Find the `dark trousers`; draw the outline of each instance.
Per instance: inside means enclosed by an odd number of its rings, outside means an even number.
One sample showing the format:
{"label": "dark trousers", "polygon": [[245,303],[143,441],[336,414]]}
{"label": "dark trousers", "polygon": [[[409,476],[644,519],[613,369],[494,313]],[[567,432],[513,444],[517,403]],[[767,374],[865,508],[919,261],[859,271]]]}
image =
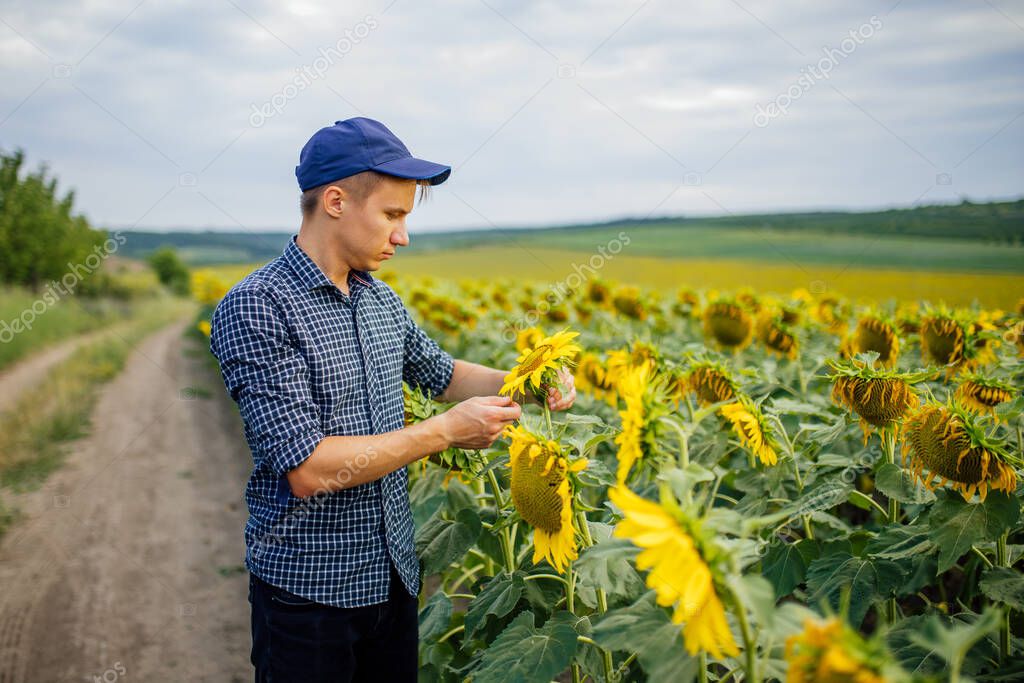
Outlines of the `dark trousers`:
{"label": "dark trousers", "polygon": [[399,683],[416,682],[418,661],[418,619],[416,598],[408,593],[392,565],[389,601],[376,605],[351,608],[339,608],[316,603],[273,586],[250,574],[249,598],[252,608],[252,662],[256,670],[255,683],[341,683],[365,681]]}

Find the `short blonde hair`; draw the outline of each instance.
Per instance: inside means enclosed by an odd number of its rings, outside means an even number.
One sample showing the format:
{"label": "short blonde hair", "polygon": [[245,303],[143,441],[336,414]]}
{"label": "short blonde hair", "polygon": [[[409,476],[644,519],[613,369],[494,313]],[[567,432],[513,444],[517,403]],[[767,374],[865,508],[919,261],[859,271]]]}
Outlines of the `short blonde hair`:
{"label": "short blonde hair", "polygon": [[[314,187],[302,192],[300,199],[300,209],[303,216],[309,216],[313,214],[325,189],[332,185],[341,188],[355,201],[359,204],[363,204],[372,194],[381,181],[386,178],[395,177],[369,170]],[[429,195],[431,185],[428,179],[415,181],[419,187],[419,203],[423,202]]]}

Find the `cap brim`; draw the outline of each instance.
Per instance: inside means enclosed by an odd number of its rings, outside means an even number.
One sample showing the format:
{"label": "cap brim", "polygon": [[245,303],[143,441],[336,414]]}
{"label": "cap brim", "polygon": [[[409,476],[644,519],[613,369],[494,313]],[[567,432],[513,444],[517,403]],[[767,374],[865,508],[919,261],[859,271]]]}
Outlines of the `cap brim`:
{"label": "cap brim", "polygon": [[451,173],[451,167],[412,157],[404,157],[373,166],[374,171],[402,178],[421,180],[429,180],[431,185],[437,185],[445,181]]}

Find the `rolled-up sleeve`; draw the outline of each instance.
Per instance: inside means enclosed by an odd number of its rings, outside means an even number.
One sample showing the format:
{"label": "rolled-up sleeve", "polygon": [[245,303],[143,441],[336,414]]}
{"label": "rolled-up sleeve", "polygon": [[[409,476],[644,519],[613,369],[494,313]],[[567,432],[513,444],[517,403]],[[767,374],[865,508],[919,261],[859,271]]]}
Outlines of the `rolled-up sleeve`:
{"label": "rolled-up sleeve", "polygon": [[218,361],[227,391],[237,403],[246,429],[250,435],[257,467],[266,466],[281,476],[305,461],[324,437],[320,412],[312,397],[309,379],[309,368],[304,358],[292,344],[283,314],[267,292],[256,289],[240,289],[231,292],[220,302],[211,319],[210,349]]}
{"label": "rolled-up sleeve", "polygon": [[407,383],[429,390],[434,397],[440,394],[450,385],[454,369],[454,358],[445,351],[418,326],[403,305],[404,347],[403,378]]}

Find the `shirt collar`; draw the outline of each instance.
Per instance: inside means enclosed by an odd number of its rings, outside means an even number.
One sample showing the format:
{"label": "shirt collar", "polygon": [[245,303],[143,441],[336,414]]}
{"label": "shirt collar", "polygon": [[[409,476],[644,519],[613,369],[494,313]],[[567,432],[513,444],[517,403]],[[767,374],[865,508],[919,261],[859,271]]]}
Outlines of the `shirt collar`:
{"label": "shirt collar", "polygon": [[[303,285],[310,290],[325,287],[337,287],[320,268],[296,243],[297,233],[291,236],[283,255],[284,259],[296,274]],[[372,287],[374,281],[371,275],[365,271],[351,270],[349,275],[350,285],[354,282],[367,287]]]}

